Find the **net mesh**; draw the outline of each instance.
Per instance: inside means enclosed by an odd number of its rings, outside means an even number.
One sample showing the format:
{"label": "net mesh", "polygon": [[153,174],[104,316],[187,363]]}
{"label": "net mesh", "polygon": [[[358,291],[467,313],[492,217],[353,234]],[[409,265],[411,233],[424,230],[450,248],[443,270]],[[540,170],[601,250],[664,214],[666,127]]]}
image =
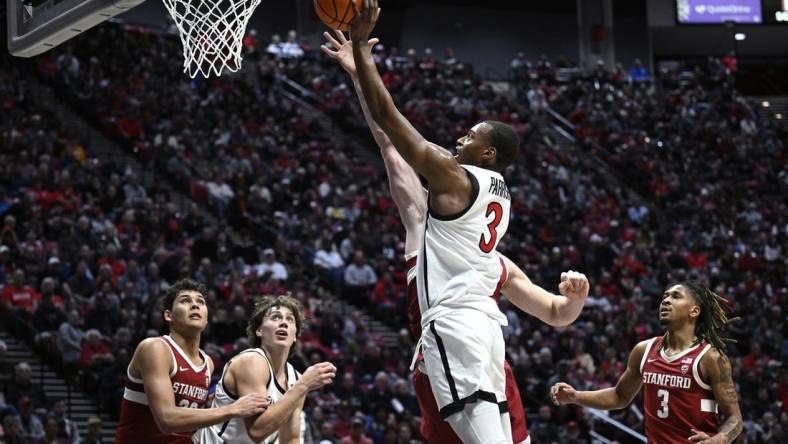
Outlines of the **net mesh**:
{"label": "net mesh", "polygon": [[182,40],[184,55],[184,71],[193,78],[199,73],[206,77],[213,75],[220,76],[225,68],[233,72],[240,70],[242,58],[243,38],[249,19],[261,0],[162,0],[174,21]]}

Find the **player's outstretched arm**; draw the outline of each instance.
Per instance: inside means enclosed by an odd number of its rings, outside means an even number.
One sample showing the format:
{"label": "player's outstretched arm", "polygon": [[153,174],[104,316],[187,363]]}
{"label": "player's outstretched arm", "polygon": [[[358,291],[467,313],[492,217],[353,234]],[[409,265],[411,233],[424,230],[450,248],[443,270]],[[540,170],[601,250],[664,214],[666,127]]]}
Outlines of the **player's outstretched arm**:
{"label": "player's outstretched arm", "polygon": [[365,0],[363,11],[356,11],[356,16],[351,25],[353,54],[360,86],[371,117],[382,129],[405,160],[419,173],[426,177],[430,184],[430,190],[437,194],[447,194],[460,196],[457,210],[464,208],[471,190],[471,184],[465,173],[456,160],[448,151],[427,141],[397,109],[377,70],[368,43],[369,36],[377,20],[380,11],[377,0]]}
{"label": "player's outstretched arm", "polygon": [[514,305],[525,312],[552,326],[566,326],[575,321],[581,312],[589,292],[589,284],[587,278],[581,273],[571,271],[562,273],[559,289],[561,295],[555,295],[534,284],[520,268],[506,256],[501,255],[507,269],[508,277],[501,290]]}
{"label": "player's outstretched arm", "polygon": [[719,433],[711,437],[702,431],[692,430],[694,435],[689,438],[690,441],[705,444],[725,444],[733,442],[743,430],[743,421],[734,384],[732,380],[730,361],[725,354],[720,352],[716,349],[711,349],[703,358],[701,362],[703,374],[708,376],[712,390],[720,412],[726,419],[719,429]]}
{"label": "player's outstretched arm", "polygon": [[643,341],[636,345],[630,354],[627,368],[620,378],[615,387],[593,391],[577,391],[567,383],[560,382],[551,387],[550,392],[551,399],[556,405],[569,404],[576,404],[586,407],[604,410],[616,410],[621,409],[629,405],[642,386],[643,382],[639,367],[648,341]]}
{"label": "player's outstretched arm", "polygon": [[[365,120],[381,152],[388,176],[390,192],[394,201],[398,208],[401,219],[408,233],[416,233],[424,219],[427,206],[426,199],[426,194],[416,173],[405,161],[396,149],[388,137],[371,116],[360,85],[353,56],[352,44],[340,30],[334,30],[335,36],[327,32],[323,34],[327,44],[321,45],[321,50],[328,56],[337,61],[351,77]],[[414,251],[419,243],[414,241],[414,245],[406,245],[406,252]],[[371,49],[379,40],[374,38],[368,41],[368,45]]]}
{"label": "player's outstretched arm", "polygon": [[[259,416],[245,419],[247,432],[252,441],[259,442],[278,431],[287,435],[286,423],[297,410],[300,416],[300,409],[308,392],[322,387],[332,381],[336,373],[336,368],[327,361],[310,367],[292,387],[288,389],[285,395]],[[237,366],[234,374],[239,395],[243,393],[266,393],[267,380],[262,380],[260,376],[268,373],[267,365],[258,355],[247,358],[249,362]]]}
{"label": "player's outstretched arm", "polygon": [[270,402],[265,396],[253,395],[243,397],[231,405],[219,408],[199,409],[176,406],[170,378],[172,359],[168,346],[158,339],[147,339],[140,344],[133,359],[142,376],[147,397],[152,414],[159,428],[163,433],[184,432],[190,432],[205,427],[224,422],[236,417],[245,417],[263,412]]}

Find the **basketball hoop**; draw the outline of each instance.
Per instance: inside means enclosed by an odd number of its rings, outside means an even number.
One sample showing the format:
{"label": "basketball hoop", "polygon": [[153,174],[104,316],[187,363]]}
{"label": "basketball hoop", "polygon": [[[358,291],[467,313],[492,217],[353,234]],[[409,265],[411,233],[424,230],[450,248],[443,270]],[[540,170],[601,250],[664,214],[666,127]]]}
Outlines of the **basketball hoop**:
{"label": "basketball hoop", "polygon": [[207,78],[212,75],[220,76],[224,69],[234,72],[240,69],[241,63],[242,40],[250,17],[262,0],[162,0],[172,17],[179,32],[184,52],[184,71],[194,78],[198,72]]}

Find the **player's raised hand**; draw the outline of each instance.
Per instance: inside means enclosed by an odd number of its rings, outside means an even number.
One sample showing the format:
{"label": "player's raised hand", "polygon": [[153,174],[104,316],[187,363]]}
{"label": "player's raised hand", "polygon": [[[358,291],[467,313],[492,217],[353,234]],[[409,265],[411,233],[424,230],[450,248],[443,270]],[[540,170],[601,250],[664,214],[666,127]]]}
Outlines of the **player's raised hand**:
{"label": "player's raised hand", "polygon": [[[320,46],[321,51],[329,57],[337,61],[342,67],[342,68],[352,76],[356,74],[356,68],[352,48],[352,42],[348,40],[343,32],[335,29],[334,31],[336,38],[328,32],[324,32],[323,35],[327,43]],[[368,41],[369,50],[379,42],[379,38],[373,38]]]}
{"label": "player's raised hand", "polygon": [[332,364],[328,362],[323,362],[318,364],[317,364],[310,367],[305,371],[299,380],[298,383],[305,385],[308,391],[316,390],[321,388],[326,385],[331,383],[335,377],[336,373],[336,367]]}
{"label": "player's raised hand", "polygon": [[550,390],[550,398],[554,404],[559,405],[574,403],[576,400],[576,391],[573,387],[568,384],[563,382],[559,382],[552,386]]}
{"label": "player's raised hand", "polygon": [[588,295],[590,286],[588,280],[584,274],[572,270],[561,273],[561,282],[559,285],[559,291],[561,295],[571,299],[585,299]]}
{"label": "player's raised hand", "polygon": [[364,0],[364,6],[362,10],[358,10],[354,2],[351,2],[355,10],[355,16],[351,24],[350,32],[351,38],[354,42],[363,42],[368,40],[371,33],[374,28],[380,14],[380,9],[378,5],[378,0]]}
{"label": "player's raised hand", "polygon": [[704,432],[693,429],[690,431],[694,434],[688,438],[690,442],[705,444],[725,444],[726,440],[724,434],[720,433],[714,436],[713,437]]}
{"label": "player's raised hand", "polygon": [[257,415],[262,413],[271,405],[271,398],[268,396],[263,396],[257,393],[253,393],[240,397],[238,400],[231,404],[233,411],[233,416],[240,417],[247,417]]}

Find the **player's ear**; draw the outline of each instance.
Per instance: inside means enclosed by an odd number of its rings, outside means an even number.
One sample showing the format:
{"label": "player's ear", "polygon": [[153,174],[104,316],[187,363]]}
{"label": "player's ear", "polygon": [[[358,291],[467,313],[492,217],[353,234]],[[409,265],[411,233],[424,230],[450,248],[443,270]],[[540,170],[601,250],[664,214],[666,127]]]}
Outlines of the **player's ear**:
{"label": "player's ear", "polygon": [[163,315],[165,321],[170,322],[172,321],[172,317],[171,312],[170,310],[164,310]]}
{"label": "player's ear", "polygon": [[689,315],[694,318],[698,318],[699,317],[701,313],[701,309],[699,305],[694,305],[690,308]]}
{"label": "player's ear", "polygon": [[482,157],[485,165],[495,165],[497,156],[497,152],[495,147],[491,146],[487,146],[482,153]]}

